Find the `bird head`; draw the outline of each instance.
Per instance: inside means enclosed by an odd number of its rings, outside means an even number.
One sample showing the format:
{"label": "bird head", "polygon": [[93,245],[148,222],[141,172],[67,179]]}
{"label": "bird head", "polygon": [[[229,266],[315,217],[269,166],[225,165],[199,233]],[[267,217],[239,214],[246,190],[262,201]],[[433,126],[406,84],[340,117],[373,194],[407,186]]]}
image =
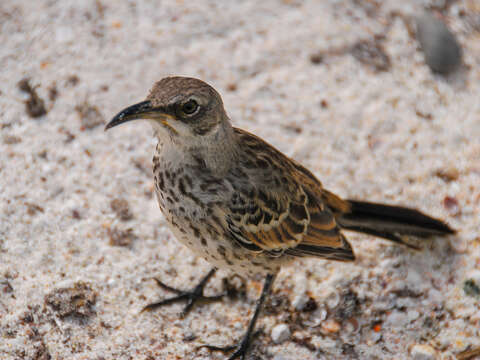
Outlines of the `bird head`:
{"label": "bird head", "polygon": [[221,128],[223,124],[228,123],[228,118],[224,109],[222,99],[215,89],[203,81],[193,78],[175,76],[165,78],[155,83],[146,100],[126,108],[118,113],[106,126],[105,130],[132,120],[145,119],[151,122],[158,137],[168,136],[177,142],[187,142],[193,145],[204,137],[210,137]]}

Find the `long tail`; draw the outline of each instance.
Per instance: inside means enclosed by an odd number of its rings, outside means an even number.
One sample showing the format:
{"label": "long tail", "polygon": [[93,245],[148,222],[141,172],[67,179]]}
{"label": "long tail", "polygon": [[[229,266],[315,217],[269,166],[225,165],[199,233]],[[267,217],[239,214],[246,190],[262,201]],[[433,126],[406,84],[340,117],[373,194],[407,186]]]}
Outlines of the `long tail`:
{"label": "long tail", "polygon": [[347,200],[351,206],[350,211],[342,214],[338,216],[337,221],[342,228],[383,238],[402,244],[412,248],[417,248],[416,246],[409,244],[403,240],[402,235],[412,235],[418,237],[424,238],[436,235],[438,236],[450,234],[454,234],[456,231],[440,220],[428,216],[417,210],[403,207],[351,200]]}

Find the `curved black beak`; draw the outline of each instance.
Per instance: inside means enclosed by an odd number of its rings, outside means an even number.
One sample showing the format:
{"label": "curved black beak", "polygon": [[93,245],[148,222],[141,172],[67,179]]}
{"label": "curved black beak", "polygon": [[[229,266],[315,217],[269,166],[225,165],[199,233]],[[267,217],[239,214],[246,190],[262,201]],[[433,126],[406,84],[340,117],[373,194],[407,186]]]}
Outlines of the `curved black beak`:
{"label": "curved black beak", "polygon": [[151,102],[147,100],[128,107],[121,111],[116,115],[113,118],[105,127],[105,131],[113,127],[124,123],[132,120],[141,119],[149,119],[158,118],[162,113],[161,109],[153,109]]}

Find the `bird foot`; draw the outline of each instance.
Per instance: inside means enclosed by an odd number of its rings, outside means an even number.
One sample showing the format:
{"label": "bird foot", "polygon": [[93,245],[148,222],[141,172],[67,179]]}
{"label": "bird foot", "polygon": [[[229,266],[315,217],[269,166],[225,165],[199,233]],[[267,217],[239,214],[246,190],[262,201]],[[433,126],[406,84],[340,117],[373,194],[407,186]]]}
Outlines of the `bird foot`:
{"label": "bird foot", "polygon": [[[230,360],[239,359],[244,360],[250,347],[252,335],[248,330],[244,337],[239,343],[235,345],[225,346],[223,347],[211,345],[203,345],[198,347],[197,349],[205,348],[211,351],[219,351],[225,353],[230,352],[234,350],[236,351],[227,359]],[[255,336],[262,331],[260,330],[254,333],[253,337],[257,337]]]}
{"label": "bird foot", "polygon": [[183,319],[188,314],[195,304],[200,303],[209,303],[221,300],[224,296],[224,294],[215,296],[207,296],[203,295],[204,288],[209,279],[214,275],[216,269],[212,269],[200,282],[199,284],[189,291],[178,290],[165,284],[157,278],[154,278],[158,286],[166,290],[177,294],[177,296],[159,301],[148,305],[143,308],[142,312],[147,311],[151,311],[163,306],[179,302],[186,301],[186,305],[180,315]]}

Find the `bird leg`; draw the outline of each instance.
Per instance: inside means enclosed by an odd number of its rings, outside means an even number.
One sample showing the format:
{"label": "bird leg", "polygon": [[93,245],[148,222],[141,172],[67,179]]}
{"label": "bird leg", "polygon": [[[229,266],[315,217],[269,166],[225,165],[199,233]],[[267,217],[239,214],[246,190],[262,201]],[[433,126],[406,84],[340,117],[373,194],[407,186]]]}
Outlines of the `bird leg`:
{"label": "bird leg", "polygon": [[224,295],[208,296],[203,295],[204,288],[209,279],[213,276],[217,268],[213,268],[200,282],[200,283],[191,290],[184,291],[176,289],[165,284],[157,278],[153,279],[158,283],[156,284],[165,290],[178,294],[177,296],[159,301],[148,305],[143,308],[142,312],[156,309],[162,306],[182,301],[186,301],[186,305],[180,315],[182,318],[186,316],[197,302],[204,303],[208,303],[221,300]]}
{"label": "bird leg", "polygon": [[219,347],[220,346],[203,345],[198,348],[206,348],[213,351],[229,352],[233,350],[236,350],[229,358],[228,360],[232,360],[240,358],[241,360],[245,359],[245,357],[251,344],[252,336],[253,335],[256,322],[262,307],[271,289],[275,276],[269,273],[266,277],[260,297],[257,302],[254,314],[252,318],[249,323],[247,330],[243,338],[238,344],[229,346]]}

